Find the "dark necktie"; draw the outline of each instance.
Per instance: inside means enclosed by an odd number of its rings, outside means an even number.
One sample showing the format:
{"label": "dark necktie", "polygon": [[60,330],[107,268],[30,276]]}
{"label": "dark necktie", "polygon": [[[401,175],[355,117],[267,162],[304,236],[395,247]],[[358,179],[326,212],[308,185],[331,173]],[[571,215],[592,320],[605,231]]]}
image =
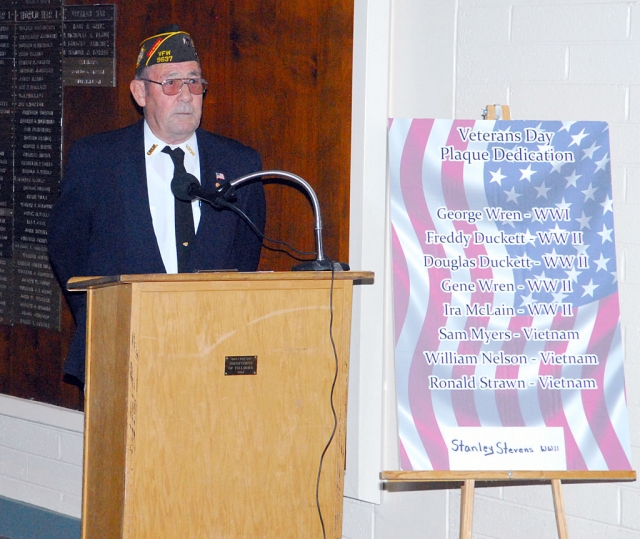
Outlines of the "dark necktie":
{"label": "dark necktie", "polygon": [[[190,248],[195,236],[194,220],[191,202],[183,201],[175,197],[175,230],[178,268],[178,272],[183,272],[187,271]],[[178,147],[173,150],[167,145],[162,151],[170,156],[174,165],[174,177],[186,174],[186,170],[184,166],[184,151]]]}

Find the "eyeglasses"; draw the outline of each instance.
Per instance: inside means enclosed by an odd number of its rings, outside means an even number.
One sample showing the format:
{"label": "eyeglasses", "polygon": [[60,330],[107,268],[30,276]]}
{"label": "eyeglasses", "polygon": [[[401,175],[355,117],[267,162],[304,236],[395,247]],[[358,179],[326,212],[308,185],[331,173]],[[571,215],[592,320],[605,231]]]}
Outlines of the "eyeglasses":
{"label": "eyeglasses", "polygon": [[201,95],[206,91],[208,82],[201,78],[170,79],[167,79],[162,82],[153,81],[149,79],[143,78],[144,81],[161,85],[163,93],[170,96],[176,95],[181,91],[184,84],[188,85],[190,92],[194,95]]}

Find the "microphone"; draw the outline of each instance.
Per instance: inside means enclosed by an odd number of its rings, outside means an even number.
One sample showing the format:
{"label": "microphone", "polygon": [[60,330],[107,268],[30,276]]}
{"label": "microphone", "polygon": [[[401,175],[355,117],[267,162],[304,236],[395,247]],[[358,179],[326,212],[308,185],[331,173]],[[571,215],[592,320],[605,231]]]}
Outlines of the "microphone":
{"label": "microphone", "polygon": [[322,220],[320,206],[318,198],[315,192],[309,183],[301,177],[289,172],[278,170],[264,170],[256,172],[231,180],[231,186],[233,187],[265,177],[273,177],[290,181],[297,184],[302,187],[311,202],[314,218],[314,231],[316,247],[316,259],[299,264],[291,268],[294,271],[348,271],[351,267],[346,263],[332,260],[324,255],[322,232]]}
{"label": "microphone", "polygon": [[192,174],[186,173],[175,175],[171,183],[172,192],[176,198],[187,202],[198,198],[211,204],[218,209],[226,207],[221,201],[230,202],[236,201],[235,187],[267,176],[288,180],[301,186],[310,199],[314,216],[314,226],[316,249],[316,259],[293,266],[292,271],[346,271],[350,269],[348,264],[331,260],[324,255],[322,237],[322,222],[319,201],[312,187],[302,178],[292,173],[278,170],[266,170],[248,174],[230,181],[216,181],[215,190],[211,191],[203,188],[197,179]]}
{"label": "microphone", "polygon": [[185,173],[175,175],[171,183],[171,189],[174,196],[182,201],[189,202],[197,198],[210,203],[216,208],[220,208],[219,199],[223,199],[229,201],[235,200],[235,191],[234,187],[231,183],[224,181],[218,181],[216,184],[216,189],[212,191],[203,188],[197,178],[191,174]]}

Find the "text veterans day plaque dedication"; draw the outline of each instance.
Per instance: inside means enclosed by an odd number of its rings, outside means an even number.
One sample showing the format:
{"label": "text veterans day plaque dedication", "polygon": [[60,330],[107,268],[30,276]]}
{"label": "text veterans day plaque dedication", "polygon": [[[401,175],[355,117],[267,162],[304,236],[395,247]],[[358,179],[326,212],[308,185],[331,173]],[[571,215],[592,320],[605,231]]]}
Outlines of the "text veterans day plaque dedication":
{"label": "text veterans day plaque dedication", "polygon": [[616,269],[608,128],[603,122],[466,121],[422,119],[391,119],[389,131],[397,388],[401,463],[404,470],[631,470],[630,446],[624,381]]}

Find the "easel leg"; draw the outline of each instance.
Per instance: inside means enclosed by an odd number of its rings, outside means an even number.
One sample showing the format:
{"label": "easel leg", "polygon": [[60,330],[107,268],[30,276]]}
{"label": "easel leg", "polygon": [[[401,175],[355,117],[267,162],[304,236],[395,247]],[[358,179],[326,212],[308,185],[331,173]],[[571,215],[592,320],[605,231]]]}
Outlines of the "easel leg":
{"label": "easel leg", "polygon": [[475,480],[465,480],[463,485],[461,488],[461,508],[460,531],[460,539],[471,539],[472,535],[473,511],[474,500]]}
{"label": "easel leg", "polygon": [[557,526],[559,539],[568,539],[568,531],[561,484],[561,479],[553,479],[551,482]]}

